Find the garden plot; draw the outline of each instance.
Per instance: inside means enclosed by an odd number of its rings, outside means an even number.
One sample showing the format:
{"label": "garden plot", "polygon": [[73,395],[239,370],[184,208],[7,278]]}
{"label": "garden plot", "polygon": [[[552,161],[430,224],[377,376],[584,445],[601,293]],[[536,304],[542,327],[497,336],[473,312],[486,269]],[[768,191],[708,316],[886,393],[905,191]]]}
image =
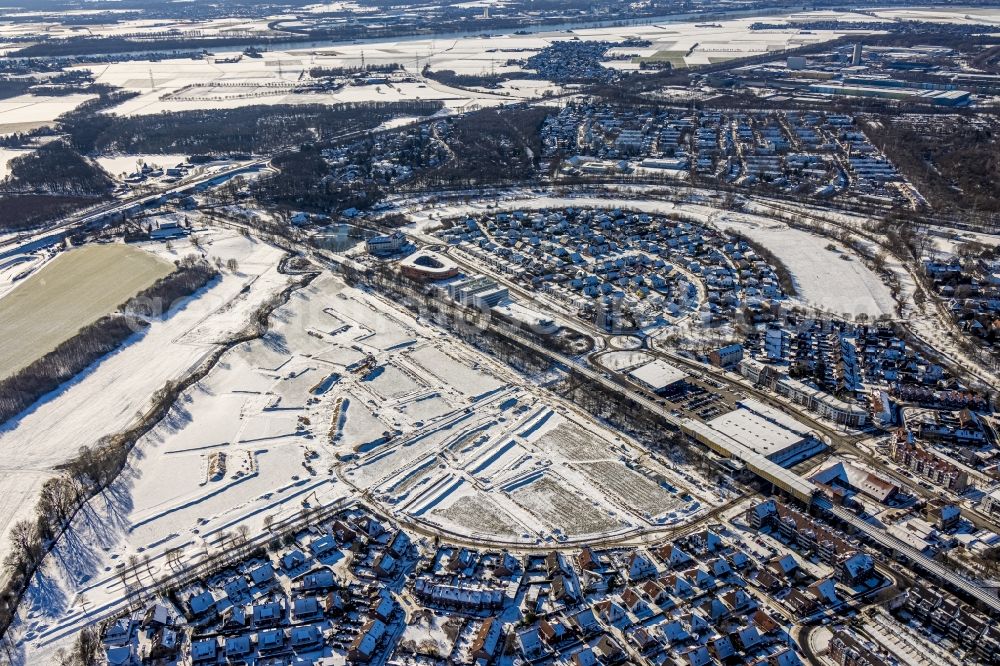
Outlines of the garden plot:
{"label": "garden plot", "polygon": [[337,429],[338,444],[347,449],[358,449],[363,452],[382,442],[389,433],[387,425],[374,415],[373,411],[359,398],[346,397],[343,401]]}
{"label": "garden plot", "polygon": [[360,380],[365,383],[369,389],[373,391],[385,400],[400,398],[421,389],[426,389],[427,387],[419,383],[409,374],[393,364],[385,364],[377,367]]}
{"label": "garden plot", "polygon": [[570,461],[605,459],[612,455],[608,449],[608,441],[601,436],[561,417],[556,417],[562,421],[541,436],[534,444],[546,453]]}
{"label": "garden plot", "polygon": [[291,296],[289,303],[279,309],[274,316],[285,322],[281,339],[284,346],[304,356],[322,356],[348,343],[351,337],[350,327],[327,306],[332,294],[327,290],[329,286],[325,282],[321,287],[313,284]]}
{"label": "garden plot", "polygon": [[544,474],[536,479],[509,492],[509,497],[526,511],[536,517],[554,534],[576,536],[606,534],[618,531],[629,527],[627,523],[616,517],[612,511],[563,479]]}
{"label": "garden plot", "polygon": [[262,338],[241,344],[236,349],[236,355],[249,367],[272,373],[281,372],[292,359],[292,355],[283,346],[277,336],[266,335]]}
{"label": "garden plot", "polygon": [[[194,245],[191,238],[175,239],[168,243],[150,242],[139,246],[171,262],[193,255],[202,255],[213,262],[217,257],[224,265],[231,257],[239,265],[235,272],[225,271],[227,281],[240,283],[236,294],[223,294],[213,288],[198,296],[207,304],[214,307],[213,315],[188,331],[181,342],[196,345],[223,342],[244,329],[252,314],[272,295],[288,284],[289,278],[278,271],[278,264],[284,253],[278,249],[256,240],[231,231],[211,228],[196,231],[198,245]],[[183,301],[175,307],[185,307]]]}
{"label": "garden plot", "polygon": [[[254,363],[253,350],[267,350],[267,346],[240,345],[226,354],[205,379],[183,393],[166,418],[138,441],[128,467],[110,491],[92,500],[89,510],[81,512],[60,555],[48,560],[47,586],[60,591],[54,597],[47,589],[32,592],[37,602],[27,630],[39,649],[72,633],[66,627],[85,620],[85,613],[69,610],[79,592],[95,600],[94,607],[116,602],[123,595],[113,567],[134,553],[150,554],[154,571],[161,566],[166,548],[182,546],[188,556],[196,557],[204,543],[213,544],[221,533],[241,524],[260,531],[266,514],[280,519],[299,513],[303,499],[324,504],[343,496],[344,484],[316,470],[327,469],[334,461],[333,452],[310,444],[311,423],[321,423],[321,406],[295,411],[267,410],[269,403],[286,388],[284,380]],[[286,336],[291,321],[276,317],[272,322],[276,336]],[[312,367],[292,348],[293,367]],[[70,430],[77,447],[86,428]],[[204,320],[215,309],[199,313],[196,322],[187,321],[188,327]],[[241,290],[240,283],[224,281],[235,295]]]}
{"label": "garden plot", "polygon": [[300,429],[299,417],[294,414],[270,412],[250,416],[245,422],[238,438],[241,443],[256,443],[295,437],[304,434],[304,429]]}
{"label": "garden plot", "polygon": [[325,369],[318,369],[313,365],[304,366],[299,365],[293,369],[283,370],[281,379],[272,387],[271,391],[276,398],[267,406],[272,410],[302,410],[317,399],[315,390],[323,384],[328,375]]}
{"label": "garden plot", "polygon": [[337,292],[337,298],[329,300],[327,305],[336,313],[336,317],[352,327],[344,334],[350,339],[369,347],[384,351],[393,349],[415,341],[415,331],[412,326],[396,316],[388,314],[384,306],[374,302],[366,295],[355,291],[348,295],[343,292]]}
{"label": "garden plot", "polygon": [[322,361],[346,368],[348,366],[363,360],[366,355],[352,348],[335,344],[335,345],[315,357],[318,360]]}
{"label": "garden plot", "polygon": [[526,532],[527,528],[489,496],[482,494],[471,494],[461,496],[445,508],[436,508],[427,518],[456,532],[508,540],[514,540]]}
{"label": "garden plot", "polygon": [[204,386],[199,384],[183,395],[176,403],[155,433],[165,443],[169,442],[168,453],[177,453],[209,449],[230,444],[237,439],[245,406],[252,396],[237,394],[212,394],[205,390]]}
{"label": "garden plot", "polygon": [[499,482],[498,477],[507,477],[513,474],[521,473],[525,467],[540,466],[544,465],[543,461],[534,458],[517,440],[504,437],[481,452],[480,456],[470,462],[466,468],[469,474],[475,476],[481,483],[492,485]]}
{"label": "garden plot", "polygon": [[656,517],[676,510],[684,503],[656,482],[618,462],[603,461],[577,465],[578,469],[589,479],[606,493],[615,498],[623,505],[638,511],[642,514]]}
{"label": "garden plot", "polygon": [[[70,534],[30,594],[34,610],[23,621],[29,653],[36,654],[74,634],[94,610],[118,603],[123,593],[114,567],[135,554],[150,555],[153,570],[163,567],[167,548],[182,547],[186,565],[240,524],[262,534],[265,517],[280,520],[300,514],[304,501],[318,506],[363,493],[402,520],[459,533],[535,545],[551,539],[607,535],[650,526],[637,513],[620,508],[618,502],[560,456],[579,444],[553,443],[542,448],[538,442],[570,421],[570,440],[616,441],[616,434],[562,404],[559,412],[550,406],[555,399],[489,358],[455,343],[447,353],[434,349],[442,333],[419,322],[397,305],[344,285],[336,276],[323,275],[275,315],[268,339],[240,345],[227,352],[204,380],[184,393],[168,417],[137,443],[128,468],[111,491],[94,499],[73,523]],[[316,401],[296,410],[274,410],[275,398],[300,402],[306,382],[285,382],[302,368],[314,368],[317,381],[335,369],[298,349],[310,342],[301,332],[303,312],[327,312],[353,328],[333,336],[332,349],[351,337],[376,328],[378,318],[406,331],[419,342],[411,347],[377,351],[378,361],[397,372],[367,380],[348,372]],[[201,329],[210,337],[232,325],[225,303],[199,310],[199,299],[166,323],[185,322],[143,355],[153,359],[178,347],[196,361],[215,346],[196,342],[185,332],[206,326],[219,311],[223,321]],[[435,395],[458,408],[417,421],[412,402]],[[63,452],[76,449],[87,424],[74,423],[69,435],[48,430]],[[217,287],[236,298],[245,280],[226,271]],[[208,456],[226,453],[226,469],[207,482]],[[125,384],[154,391],[135,381],[143,360],[133,358]],[[80,394],[74,404],[107,406],[99,394]],[[212,247],[242,247],[251,255],[260,248],[226,243],[218,236]],[[266,284],[272,292],[281,286],[258,279],[251,282],[251,291]],[[474,464],[494,485],[484,484],[469,471]],[[120,390],[113,394],[134,415],[136,402],[122,401]],[[375,397],[408,390],[393,402]],[[339,438],[328,442],[331,425]],[[86,595],[88,611],[76,601]]]}
{"label": "garden plot", "polygon": [[[279,487],[295,488],[300,480],[299,475],[303,473],[303,450],[301,446],[253,449],[253,471],[216,483],[210,484],[186,494],[178,492],[185,489],[185,484],[173,484],[169,490],[158,479],[162,477],[170,478],[171,474],[165,469],[148,477],[149,487],[137,482],[133,492],[138,501],[130,516],[130,540],[136,543],[154,543],[166,536],[188,529],[210,518],[224,514],[253,502],[262,502],[265,507]],[[229,452],[232,456],[237,457],[237,452]]]}
{"label": "garden plot", "polygon": [[383,351],[390,350],[406,346],[412,344],[416,341],[412,330],[402,329],[393,325],[393,322],[389,321],[384,318],[379,318],[378,323],[382,324],[376,328],[374,333],[370,336],[358,339],[362,342],[367,345]]}
{"label": "garden plot", "polygon": [[377,449],[345,470],[345,476],[354,484],[361,488],[370,489],[381,484],[388,479],[395,476],[418,460],[430,453],[439,451],[443,443],[453,434],[452,430],[471,417],[470,414],[426,430],[415,436],[397,439]]}
{"label": "garden plot", "polygon": [[421,367],[429,373],[439,377],[443,383],[475,399],[486,395],[503,387],[504,383],[484,368],[477,365],[461,361],[431,345],[426,345],[410,352],[409,359]]}
{"label": "garden plot", "polygon": [[426,395],[417,397],[400,403],[397,408],[401,413],[409,417],[411,421],[421,422],[442,416],[454,410],[454,407],[438,393],[433,393]]}

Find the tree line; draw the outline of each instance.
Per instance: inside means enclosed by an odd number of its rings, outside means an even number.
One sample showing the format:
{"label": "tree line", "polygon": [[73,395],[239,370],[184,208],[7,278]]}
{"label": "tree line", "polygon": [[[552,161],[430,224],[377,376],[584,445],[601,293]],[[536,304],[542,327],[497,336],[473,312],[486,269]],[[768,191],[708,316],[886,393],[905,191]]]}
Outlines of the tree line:
{"label": "tree line", "polygon": [[0,183],[0,190],[17,193],[36,192],[81,196],[102,197],[108,194],[114,183],[110,176],[99,166],[84,157],[63,141],[57,140],[46,143],[31,152],[13,158],[9,163],[9,173]]}
{"label": "tree line", "polygon": [[508,80],[517,79],[532,79],[539,78],[536,73],[519,71],[510,73],[488,74],[461,74],[451,70],[432,70],[428,64],[421,73],[426,77],[448,86],[460,88],[487,87],[487,88],[496,87]]}
{"label": "tree line", "polygon": [[475,186],[509,182],[521,182],[532,179],[536,175],[542,148],[540,129],[551,109],[544,107],[509,107],[500,110],[489,109],[467,114],[453,120],[447,142],[453,156],[449,161],[418,176],[416,183],[427,186],[441,186],[462,185]]}
{"label": "tree line", "polygon": [[347,132],[371,129],[398,115],[429,115],[441,109],[440,102],[408,101],[348,103],[331,106],[318,104],[298,105],[249,106],[232,109],[209,109],[126,117],[107,114],[89,114],[63,124],[71,145],[82,153],[177,153],[222,154],[261,154],[278,151],[297,144],[331,140]]}
{"label": "tree line", "polygon": [[864,128],[871,141],[885,152],[901,171],[907,175],[935,208],[994,216],[1000,209],[1000,124],[988,116],[974,119],[950,115],[941,117],[903,116],[890,122],[870,123]]}
{"label": "tree line", "polygon": [[77,196],[32,194],[0,195],[0,230],[5,232],[18,231],[31,228],[48,220],[63,217],[100,201],[90,196]]}
{"label": "tree line", "polygon": [[398,63],[386,63],[384,64],[368,64],[364,66],[347,66],[329,67],[315,66],[309,69],[309,74],[311,78],[338,78],[351,76],[364,73],[389,73],[397,71],[404,68]]}

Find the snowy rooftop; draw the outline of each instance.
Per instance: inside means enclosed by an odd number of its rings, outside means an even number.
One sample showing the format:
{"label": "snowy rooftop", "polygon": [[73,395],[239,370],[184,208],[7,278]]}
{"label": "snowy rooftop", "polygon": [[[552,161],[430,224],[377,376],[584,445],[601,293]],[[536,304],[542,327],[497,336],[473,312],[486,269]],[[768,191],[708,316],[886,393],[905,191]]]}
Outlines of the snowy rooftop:
{"label": "snowy rooftop", "polygon": [[781,485],[801,501],[808,503],[817,487],[811,482],[792,471],[785,468],[751,449],[740,441],[715,429],[710,425],[691,418],[683,420],[683,428],[693,434],[716,451],[742,462],[753,472]]}
{"label": "snowy rooftop", "polygon": [[808,435],[812,432],[807,426],[790,415],[753,398],[747,398],[739,401],[738,406],[742,408],[750,411],[786,429],[804,436]]}
{"label": "snowy rooftop", "polygon": [[717,417],[708,422],[710,427],[738,441],[758,454],[769,456],[782,452],[800,442],[805,436],[781,424],[776,423],[757,412],[742,407]]}
{"label": "snowy rooftop", "polygon": [[686,378],[687,373],[665,361],[658,359],[629,372],[630,376],[646,385],[654,391],[662,390]]}

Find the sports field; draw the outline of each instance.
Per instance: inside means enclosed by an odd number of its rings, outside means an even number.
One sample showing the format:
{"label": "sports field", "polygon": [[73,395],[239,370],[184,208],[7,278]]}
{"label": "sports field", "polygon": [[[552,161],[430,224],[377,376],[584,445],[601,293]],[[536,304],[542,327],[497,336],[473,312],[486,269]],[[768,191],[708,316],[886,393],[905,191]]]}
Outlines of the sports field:
{"label": "sports field", "polygon": [[82,327],[113,311],[127,299],[174,270],[172,264],[140,249],[120,244],[84,246],[61,254],[0,300],[0,360],[0,378],[7,377],[42,356],[73,335]]}

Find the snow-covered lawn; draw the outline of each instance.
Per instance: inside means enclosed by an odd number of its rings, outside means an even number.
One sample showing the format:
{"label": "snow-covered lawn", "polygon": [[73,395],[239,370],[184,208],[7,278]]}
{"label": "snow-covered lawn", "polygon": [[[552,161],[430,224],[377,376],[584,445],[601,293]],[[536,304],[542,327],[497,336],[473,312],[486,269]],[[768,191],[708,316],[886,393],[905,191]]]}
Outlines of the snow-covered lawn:
{"label": "snow-covered lawn", "polygon": [[120,154],[122,155],[101,156],[96,158],[97,163],[107,172],[114,177],[131,174],[141,169],[142,164],[155,168],[168,169],[186,161],[189,156],[182,154]]}
{"label": "snow-covered lawn", "polygon": [[31,152],[30,150],[26,149],[0,148],[0,181],[9,174],[9,163],[14,158]]}

